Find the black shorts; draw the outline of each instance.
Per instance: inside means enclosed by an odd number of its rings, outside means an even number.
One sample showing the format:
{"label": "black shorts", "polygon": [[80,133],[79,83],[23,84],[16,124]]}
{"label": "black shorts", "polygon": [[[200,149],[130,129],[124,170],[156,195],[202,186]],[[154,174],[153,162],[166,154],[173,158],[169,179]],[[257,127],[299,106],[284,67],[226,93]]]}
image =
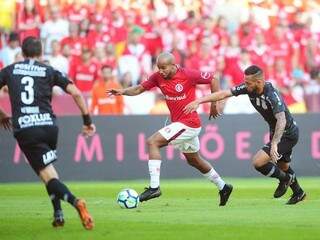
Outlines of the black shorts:
{"label": "black shorts", "polygon": [[[293,147],[297,144],[299,136],[299,131],[297,127],[294,133],[295,134],[291,134],[290,137],[286,136],[283,136],[278,144],[278,152],[281,157],[280,158],[278,161],[280,161],[287,162],[287,163],[291,162],[291,158],[292,152]],[[270,157],[271,142],[270,140],[270,142],[263,146],[262,150],[265,151]]]}
{"label": "black shorts", "polygon": [[24,129],[14,134],[15,137],[18,143],[20,148],[25,155],[29,163],[33,169],[37,174],[45,167],[53,162],[57,160],[56,154],[56,150],[58,135],[58,126],[42,126],[40,127],[32,127]]}

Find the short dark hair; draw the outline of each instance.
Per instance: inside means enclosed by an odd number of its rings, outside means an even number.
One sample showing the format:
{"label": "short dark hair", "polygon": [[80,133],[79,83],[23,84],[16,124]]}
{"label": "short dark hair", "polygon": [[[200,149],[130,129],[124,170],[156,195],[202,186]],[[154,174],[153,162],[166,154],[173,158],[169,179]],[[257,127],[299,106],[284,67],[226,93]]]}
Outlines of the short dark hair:
{"label": "short dark hair", "polygon": [[42,55],[42,45],[40,39],[31,36],[24,39],[22,45],[22,51],[24,56],[27,57],[38,57]]}
{"label": "short dark hair", "polygon": [[247,75],[255,75],[262,74],[263,72],[263,70],[259,67],[255,65],[250,65],[252,66],[247,67],[244,72],[246,76]]}
{"label": "short dark hair", "polygon": [[9,42],[18,41],[19,41],[19,34],[16,32],[10,32],[8,40]]}

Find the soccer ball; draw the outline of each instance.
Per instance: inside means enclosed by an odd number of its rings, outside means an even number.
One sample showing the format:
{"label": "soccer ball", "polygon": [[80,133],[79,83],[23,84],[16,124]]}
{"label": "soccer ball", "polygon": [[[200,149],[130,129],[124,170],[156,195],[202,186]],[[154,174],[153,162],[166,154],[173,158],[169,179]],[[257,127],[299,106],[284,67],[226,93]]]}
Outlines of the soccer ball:
{"label": "soccer ball", "polygon": [[117,197],[117,202],[120,206],[122,208],[132,209],[137,207],[139,203],[139,196],[137,192],[135,190],[131,189],[124,189],[120,191]]}

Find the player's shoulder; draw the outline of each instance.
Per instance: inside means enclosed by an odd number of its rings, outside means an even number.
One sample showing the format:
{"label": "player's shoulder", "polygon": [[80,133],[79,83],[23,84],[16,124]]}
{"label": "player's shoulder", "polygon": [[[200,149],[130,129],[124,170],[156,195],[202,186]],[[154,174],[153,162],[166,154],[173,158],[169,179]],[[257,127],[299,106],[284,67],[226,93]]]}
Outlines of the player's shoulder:
{"label": "player's shoulder", "polygon": [[265,82],[264,94],[267,96],[270,96],[274,94],[274,93],[278,93],[278,90],[273,85],[271,82]]}
{"label": "player's shoulder", "polygon": [[161,76],[159,72],[160,71],[157,71],[147,76],[147,80],[148,80],[155,81],[153,80],[157,81]]}
{"label": "player's shoulder", "polygon": [[187,75],[189,75],[196,72],[200,72],[199,71],[194,69],[182,67],[180,65],[176,65],[177,69],[177,73],[181,73]]}

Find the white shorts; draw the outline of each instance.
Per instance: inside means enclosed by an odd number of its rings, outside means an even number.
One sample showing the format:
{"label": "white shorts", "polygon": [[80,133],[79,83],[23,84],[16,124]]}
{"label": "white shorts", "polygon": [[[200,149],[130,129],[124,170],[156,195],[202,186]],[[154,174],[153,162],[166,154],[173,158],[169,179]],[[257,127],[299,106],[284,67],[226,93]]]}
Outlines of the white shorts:
{"label": "white shorts", "polygon": [[180,150],[181,152],[186,153],[191,153],[198,152],[200,148],[200,145],[198,136],[201,130],[201,127],[197,128],[192,128],[187,126],[182,123],[178,122],[174,122],[169,125],[166,126],[158,131],[158,132],[176,148]]}

